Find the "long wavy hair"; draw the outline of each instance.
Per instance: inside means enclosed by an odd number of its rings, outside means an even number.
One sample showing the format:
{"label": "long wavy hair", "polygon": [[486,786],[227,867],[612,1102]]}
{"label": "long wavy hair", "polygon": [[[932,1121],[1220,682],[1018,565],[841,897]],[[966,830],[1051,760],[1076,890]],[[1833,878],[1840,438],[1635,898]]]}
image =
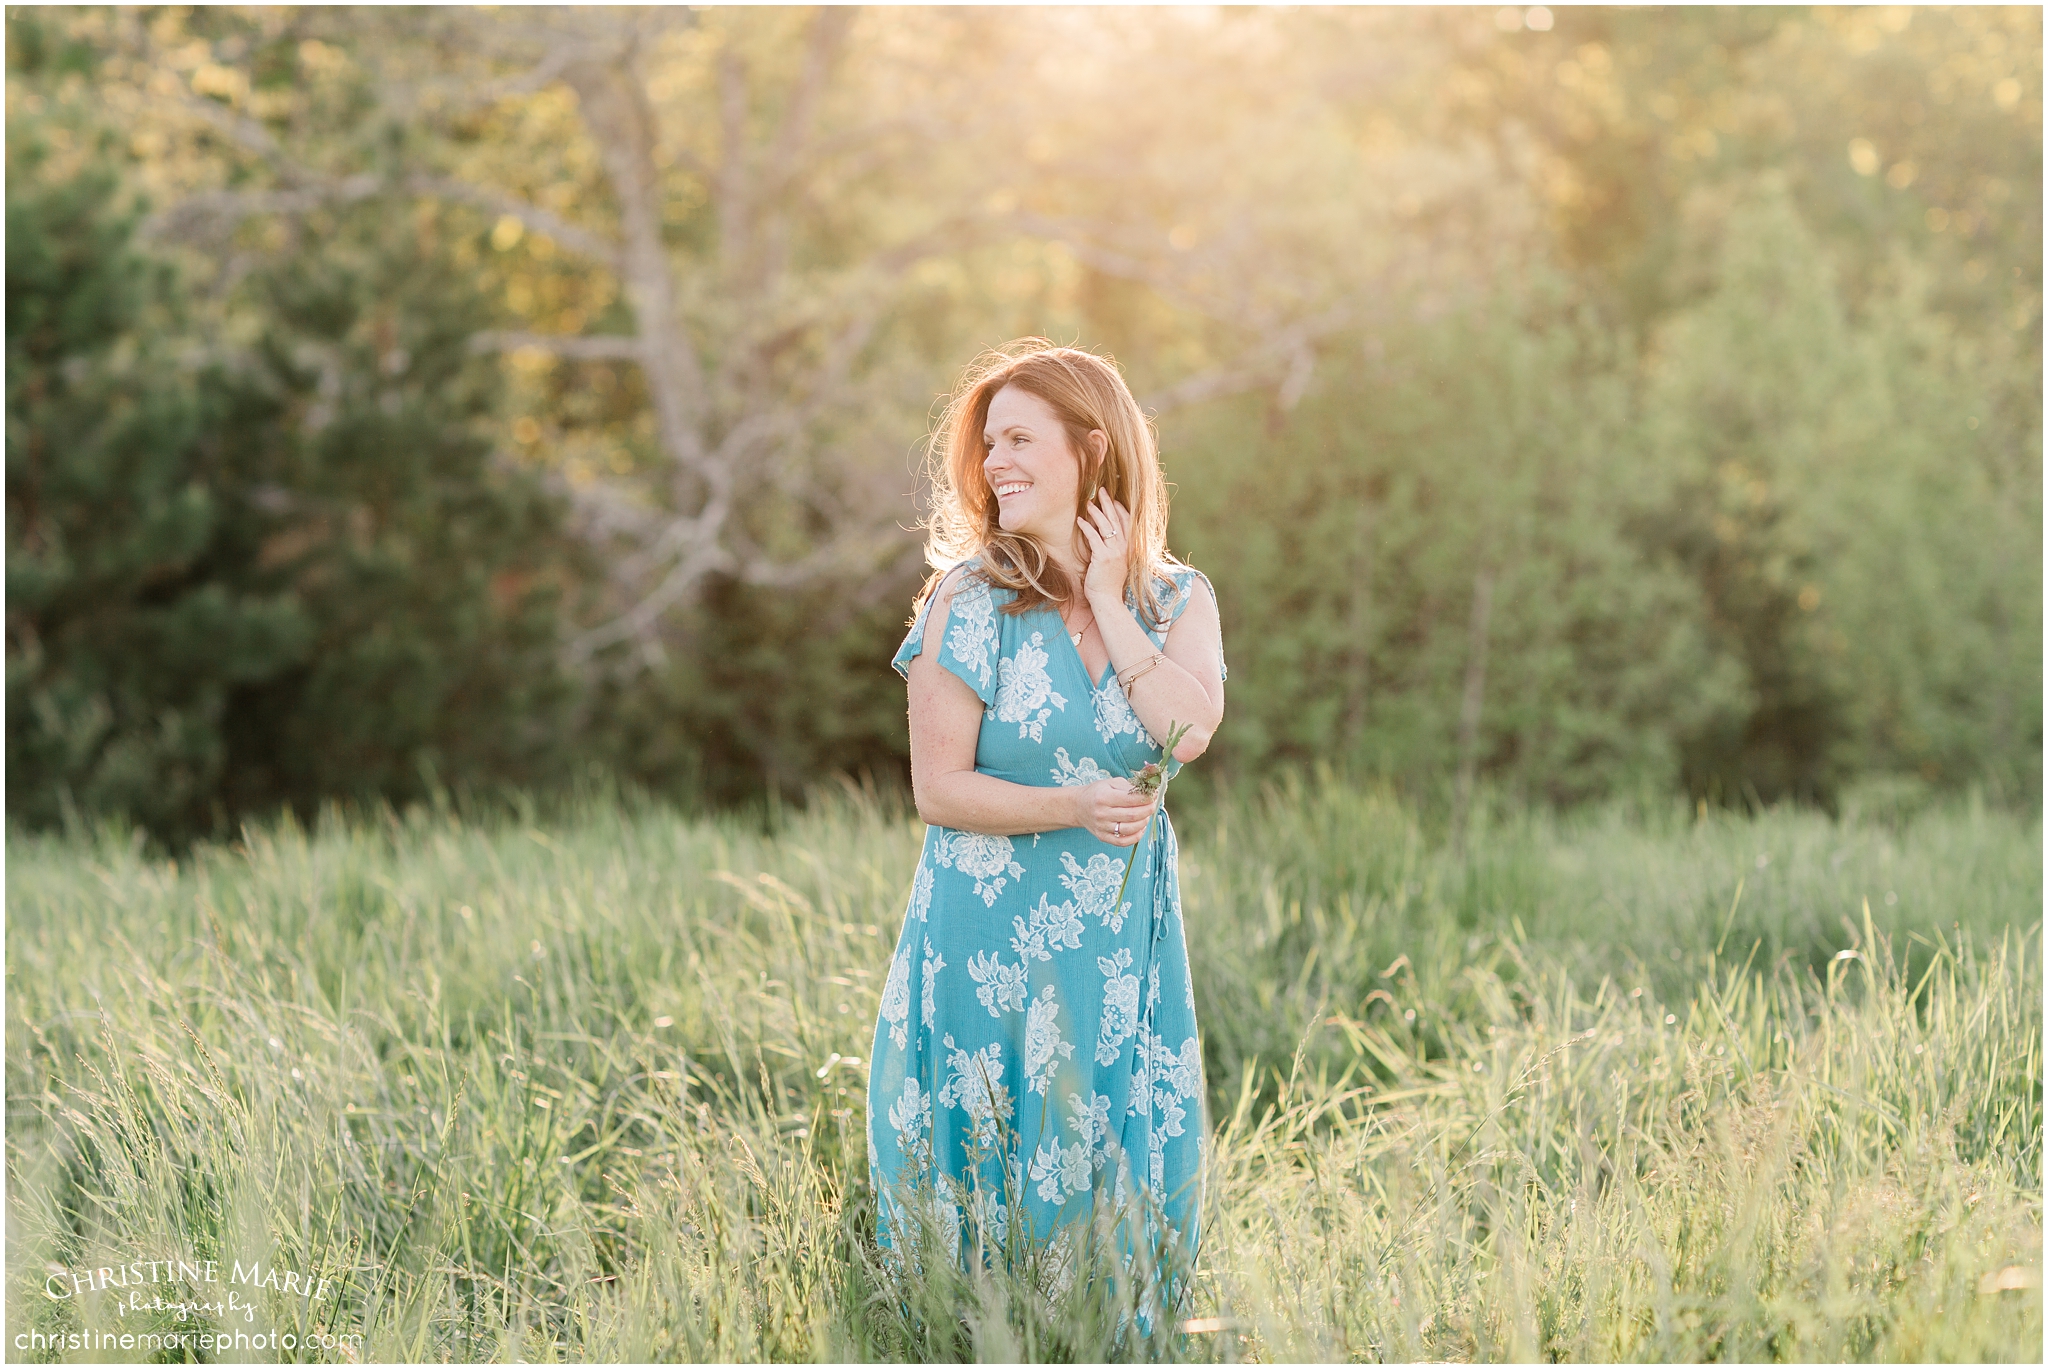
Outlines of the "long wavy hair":
{"label": "long wavy hair", "polygon": [[[1131,511],[1131,558],[1126,590],[1142,618],[1156,629],[1164,616],[1154,581],[1162,571],[1181,564],[1166,551],[1167,499],[1155,432],[1111,359],[1032,336],[984,352],[964,371],[927,446],[927,472],[933,488],[932,511],[925,521],[927,562],[935,569],[917,598],[920,607],[950,568],[979,553],[979,574],[992,585],[1013,591],[1002,611],[1013,614],[1068,603],[1080,590],[1034,537],[1001,529],[998,503],[983,470],[987,415],[992,398],[1010,384],[1043,400],[1054,411],[1081,466],[1076,518],[1102,488]],[[1108,439],[1099,461],[1088,435],[1098,430]]]}

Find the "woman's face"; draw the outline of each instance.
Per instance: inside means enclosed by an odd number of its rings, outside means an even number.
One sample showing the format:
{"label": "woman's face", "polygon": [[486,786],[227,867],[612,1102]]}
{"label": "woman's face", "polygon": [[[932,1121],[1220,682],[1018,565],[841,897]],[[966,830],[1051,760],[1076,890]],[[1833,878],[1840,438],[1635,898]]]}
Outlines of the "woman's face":
{"label": "woman's face", "polygon": [[1064,548],[1073,540],[1079,507],[1080,463],[1053,408],[1044,400],[1015,386],[1004,386],[990,401],[984,433],[984,473],[998,501],[999,525],[1004,531],[1031,535],[1050,549]]}

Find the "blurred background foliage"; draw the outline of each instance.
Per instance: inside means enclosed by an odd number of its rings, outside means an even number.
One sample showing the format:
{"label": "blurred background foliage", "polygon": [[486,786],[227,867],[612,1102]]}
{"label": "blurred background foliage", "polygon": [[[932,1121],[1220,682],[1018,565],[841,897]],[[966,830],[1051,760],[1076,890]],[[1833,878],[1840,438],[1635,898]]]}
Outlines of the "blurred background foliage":
{"label": "blurred background foliage", "polygon": [[1113,353],[1158,421],[1175,496],[1172,544],[1218,585],[1231,670],[1230,719],[1198,774],[1244,783],[1315,763],[1385,779],[1432,803],[1482,784],[1535,804],[1677,789],[1723,804],[1972,786],[2032,804],[2041,758],[2041,21],[2038,9],[737,10],[12,9],[7,20],[7,800],[17,823],[120,811],[169,839],[228,832],[243,815],[454,788],[550,790],[597,769],[702,805],[794,796],[832,774],[907,776],[901,685],[885,665],[920,577],[918,459],[935,401],[976,348],[1033,333]]}

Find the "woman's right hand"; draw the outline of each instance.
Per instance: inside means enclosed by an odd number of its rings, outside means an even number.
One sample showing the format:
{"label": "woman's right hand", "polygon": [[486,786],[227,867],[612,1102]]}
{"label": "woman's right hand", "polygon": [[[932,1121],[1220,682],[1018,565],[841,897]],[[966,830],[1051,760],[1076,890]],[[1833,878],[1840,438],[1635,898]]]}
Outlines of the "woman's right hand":
{"label": "woman's right hand", "polygon": [[1112,777],[1080,787],[1075,791],[1078,819],[1074,825],[1083,828],[1102,841],[1115,846],[1134,846],[1144,834],[1147,822],[1157,806],[1157,795],[1141,792],[1126,779]]}

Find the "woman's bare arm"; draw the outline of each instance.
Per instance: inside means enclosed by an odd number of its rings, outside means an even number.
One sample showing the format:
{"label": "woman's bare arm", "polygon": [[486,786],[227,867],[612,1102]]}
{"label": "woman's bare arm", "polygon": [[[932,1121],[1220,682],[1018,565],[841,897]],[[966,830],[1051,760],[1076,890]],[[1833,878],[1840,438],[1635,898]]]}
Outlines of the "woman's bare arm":
{"label": "woman's bare arm", "polygon": [[1168,630],[1159,652],[1124,600],[1132,545],[1130,511],[1102,488],[1075,523],[1088,549],[1084,589],[1111,664],[1117,671],[1131,707],[1155,743],[1162,745],[1177,725],[1188,728],[1173,755],[1184,764],[1203,754],[1224,714],[1220,620],[1213,598],[1208,592],[1195,596]]}
{"label": "woman's bare arm", "polygon": [[982,833],[1010,836],[1082,826],[1108,843],[1125,846],[1136,844],[1155,803],[1152,797],[1135,792],[1124,779],[1110,779],[1083,786],[1061,787],[1017,784],[975,771],[975,758],[984,707],[973,689],[937,662],[957,575],[936,589],[919,653],[909,666],[908,683],[913,792],[919,815],[929,824]]}
{"label": "woman's bare arm", "polygon": [[1128,702],[1155,742],[1161,744],[1176,724],[1187,724],[1189,729],[1174,751],[1175,758],[1185,764],[1204,753],[1225,712],[1219,614],[1209,592],[1201,589],[1169,628],[1162,647],[1165,660],[1144,669],[1154,650],[1151,640],[1122,600],[1090,600],[1113,666],[1123,670],[1142,669],[1126,690]]}

